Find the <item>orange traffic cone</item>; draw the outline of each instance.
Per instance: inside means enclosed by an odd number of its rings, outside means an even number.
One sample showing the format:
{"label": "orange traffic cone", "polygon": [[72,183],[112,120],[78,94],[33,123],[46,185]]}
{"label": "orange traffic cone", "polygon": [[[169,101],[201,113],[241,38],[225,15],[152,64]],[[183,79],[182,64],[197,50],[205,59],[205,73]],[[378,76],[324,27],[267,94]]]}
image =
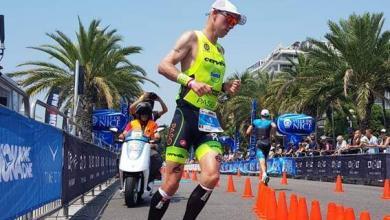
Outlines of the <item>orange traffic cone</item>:
{"label": "orange traffic cone", "polygon": [[338,175],[336,181],[336,185],[335,192],[343,192],[342,182],[341,177],[342,176]]}
{"label": "orange traffic cone", "polygon": [[277,220],[277,204],[276,202],[275,191],[272,189],[271,188],[268,192],[268,199],[267,212],[266,210],[267,216],[267,220]]}
{"label": "orange traffic cone", "polygon": [[288,218],[288,213],[287,208],[286,197],[285,192],[282,191],[280,192],[279,193],[277,205],[277,220],[287,220]]}
{"label": "orange traffic cone", "polygon": [[346,208],[344,211],[344,219],[342,220],[355,220],[355,216],[353,208]]}
{"label": "orange traffic cone", "polygon": [[241,177],[240,171],[238,167],[237,172],[236,176],[238,177]]}
{"label": "orange traffic cone", "polygon": [[290,205],[288,215],[288,220],[298,220],[298,214],[297,209],[298,211],[298,205],[297,196],[295,194],[291,194],[290,199]]}
{"label": "orange traffic cone", "polygon": [[301,220],[309,220],[308,214],[306,201],[305,197],[301,197],[300,199],[299,197],[298,208],[298,219]]}
{"label": "orange traffic cone", "polygon": [[197,178],[197,173],[198,172],[194,171],[192,173],[192,181],[197,182],[198,181]]}
{"label": "orange traffic cone", "polygon": [[336,219],[337,215],[336,216],[337,212],[337,208],[335,203],[331,202],[332,203],[328,203],[327,218],[327,220],[332,220]]}
{"label": "orange traffic cone", "polygon": [[336,212],[336,220],[344,220],[344,209],[343,205],[339,205],[338,207],[337,205]]}
{"label": "orange traffic cone", "polygon": [[282,185],[288,185],[287,181],[287,177],[286,172],[283,172],[281,182]]}
{"label": "orange traffic cone", "polygon": [[384,189],[382,198],[385,199],[390,199],[390,179],[386,179],[384,185]]}
{"label": "orange traffic cone", "polygon": [[269,192],[270,188],[266,186],[264,186],[263,188],[264,193],[262,198],[261,198],[262,200],[260,204],[259,210],[258,212],[258,216],[261,218],[266,218],[267,214],[268,205],[269,201]]}
{"label": "orange traffic cone", "polygon": [[318,200],[313,200],[311,205],[310,220],[322,220],[320,208],[320,205]]}
{"label": "orange traffic cone", "polygon": [[364,211],[362,212],[361,212],[360,216],[360,220],[371,220],[370,215],[368,211]]}
{"label": "orange traffic cone", "polygon": [[228,176],[227,191],[225,192],[236,192],[235,187],[233,181],[233,179],[231,175]]}
{"label": "orange traffic cone", "polygon": [[390,220],[390,215],[385,215],[387,216],[384,216],[383,220]]}
{"label": "orange traffic cone", "polygon": [[190,179],[189,171],[188,170],[185,174],[185,179]]}
{"label": "orange traffic cone", "polygon": [[254,197],[252,193],[251,184],[250,178],[248,176],[245,181],[244,191],[242,197],[245,198],[250,198]]}
{"label": "orange traffic cone", "polygon": [[264,203],[263,198],[265,193],[264,189],[265,185],[263,183],[259,183],[258,186],[258,191],[256,201],[253,207],[253,210],[258,216],[260,212],[260,206],[261,208],[263,201]]}

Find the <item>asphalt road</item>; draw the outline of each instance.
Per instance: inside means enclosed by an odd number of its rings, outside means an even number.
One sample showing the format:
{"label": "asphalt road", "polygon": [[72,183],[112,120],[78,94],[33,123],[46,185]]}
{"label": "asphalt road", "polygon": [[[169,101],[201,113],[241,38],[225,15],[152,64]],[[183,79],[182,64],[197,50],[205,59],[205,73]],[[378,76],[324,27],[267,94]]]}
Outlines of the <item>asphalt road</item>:
{"label": "asphalt road", "polygon": [[[315,199],[320,201],[322,217],[326,219],[326,210],[328,202],[334,202],[354,209],[357,220],[362,210],[369,210],[372,220],[382,220],[385,215],[390,215],[390,200],[384,200],[380,198],[383,192],[383,187],[366,186],[347,184],[343,184],[344,193],[334,193],[335,183],[292,179],[288,179],[288,185],[280,185],[280,178],[271,178],[270,185],[276,192],[281,191],[285,191],[288,199],[291,193],[295,193],[297,196],[306,198],[310,214],[311,201]],[[226,193],[227,176],[223,175],[220,181],[221,185],[215,189],[205,208],[201,212],[197,219],[235,219],[239,220],[246,219],[257,219],[251,210],[256,198],[248,199],[242,199],[245,176],[238,177],[234,176],[234,181],[237,192],[233,193]],[[144,202],[139,206],[134,208],[127,208],[124,203],[124,199],[119,194],[117,189],[100,218],[106,220],[122,219],[143,220],[147,218],[148,209],[150,198],[146,198]],[[182,180],[179,190],[172,200],[170,205],[163,219],[182,219],[185,211],[187,200],[197,183],[187,180]],[[257,177],[251,177],[253,195],[257,194]],[[290,201],[287,201],[288,206]]]}

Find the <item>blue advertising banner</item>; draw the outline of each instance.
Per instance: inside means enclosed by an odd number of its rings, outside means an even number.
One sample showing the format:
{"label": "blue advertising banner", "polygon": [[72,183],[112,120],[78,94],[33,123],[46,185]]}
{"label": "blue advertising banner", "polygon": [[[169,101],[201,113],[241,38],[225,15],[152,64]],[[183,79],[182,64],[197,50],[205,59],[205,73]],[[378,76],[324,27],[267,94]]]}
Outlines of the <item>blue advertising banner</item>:
{"label": "blue advertising banner", "polygon": [[300,141],[301,142],[303,140],[303,136],[297,135],[286,135],[288,141],[286,142],[288,143],[292,143],[294,147],[298,147]]}
{"label": "blue advertising banner", "polygon": [[114,141],[114,133],[110,131],[106,131],[102,130],[103,131],[95,131],[93,132],[94,140],[94,144],[98,144],[96,145],[101,146],[104,144],[112,145],[115,144]]}
{"label": "blue advertising banner", "polygon": [[128,120],[129,122],[129,106],[126,102],[125,100],[121,99],[120,102],[120,108],[121,112],[125,117],[127,122]]}
{"label": "blue advertising banner", "polygon": [[267,159],[267,173],[270,174],[282,174],[282,172],[285,172],[290,175],[295,175],[296,173],[296,167],[295,160],[292,158],[287,158],[281,157],[277,158]]}
{"label": "blue advertising banner", "polygon": [[[296,173],[296,169],[295,160],[292,158],[286,158],[280,157],[282,158],[276,158],[268,159],[267,162],[267,173],[270,174],[282,174],[282,172],[287,172],[287,174],[291,175],[295,175]],[[258,160],[254,159],[254,160],[239,161],[231,162],[226,162],[221,165],[221,170],[219,170],[223,173],[236,173],[239,168],[240,172],[240,173],[247,174],[254,173],[258,173],[259,171],[259,165]]]}
{"label": "blue advertising banner", "polygon": [[302,114],[285,114],[280,116],[279,116],[277,120],[277,127],[279,132],[285,135],[307,135],[315,131],[315,119],[310,116],[309,116]]}
{"label": "blue advertising banner", "polygon": [[62,132],[51,126],[34,121],[3,107],[0,107],[0,207],[1,219],[13,219],[47,203],[61,198],[61,187],[62,179],[61,174],[63,159],[62,146],[63,148],[63,141]]}
{"label": "blue advertising banner", "polygon": [[94,131],[103,130],[108,130],[111,128],[118,128],[119,131],[122,131],[125,127],[128,119],[125,115],[120,112],[115,112],[112,110],[96,110],[98,111],[94,111],[92,118],[93,128]]}

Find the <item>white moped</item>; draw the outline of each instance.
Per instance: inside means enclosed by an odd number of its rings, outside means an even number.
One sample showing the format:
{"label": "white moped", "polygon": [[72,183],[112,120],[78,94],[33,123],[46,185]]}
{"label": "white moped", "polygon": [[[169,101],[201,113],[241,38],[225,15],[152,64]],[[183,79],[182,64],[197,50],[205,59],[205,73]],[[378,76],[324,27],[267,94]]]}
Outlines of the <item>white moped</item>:
{"label": "white moped", "polygon": [[[122,146],[121,154],[119,164],[119,170],[123,172],[123,183],[121,183],[123,187],[124,191],[125,204],[129,207],[133,207],[139,203],[143,197],[150,196],[152,195],[153,186],[151,181],[148,186],[148,182],[150,163],[150,158],[151,144],[154,144],[154,142],[148,138],[144,136],[142,131],[131,131],[129,135],[127,135]],[[164,127],[159,127],[156,132],[158,132],[164,129]]]}

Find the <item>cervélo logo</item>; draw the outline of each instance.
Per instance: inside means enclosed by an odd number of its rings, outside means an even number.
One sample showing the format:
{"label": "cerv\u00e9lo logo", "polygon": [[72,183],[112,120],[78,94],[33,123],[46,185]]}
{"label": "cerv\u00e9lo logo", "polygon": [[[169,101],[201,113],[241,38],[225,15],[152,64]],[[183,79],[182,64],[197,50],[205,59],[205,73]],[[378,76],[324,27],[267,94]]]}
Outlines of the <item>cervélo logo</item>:
{"label": "cerv\u00e9lo logo", "polygon": [[209,62],[216,65],[225,66],[225,65],[224,61],[217,61],[213,59],[206,57],[203,59],[207,62]]}

